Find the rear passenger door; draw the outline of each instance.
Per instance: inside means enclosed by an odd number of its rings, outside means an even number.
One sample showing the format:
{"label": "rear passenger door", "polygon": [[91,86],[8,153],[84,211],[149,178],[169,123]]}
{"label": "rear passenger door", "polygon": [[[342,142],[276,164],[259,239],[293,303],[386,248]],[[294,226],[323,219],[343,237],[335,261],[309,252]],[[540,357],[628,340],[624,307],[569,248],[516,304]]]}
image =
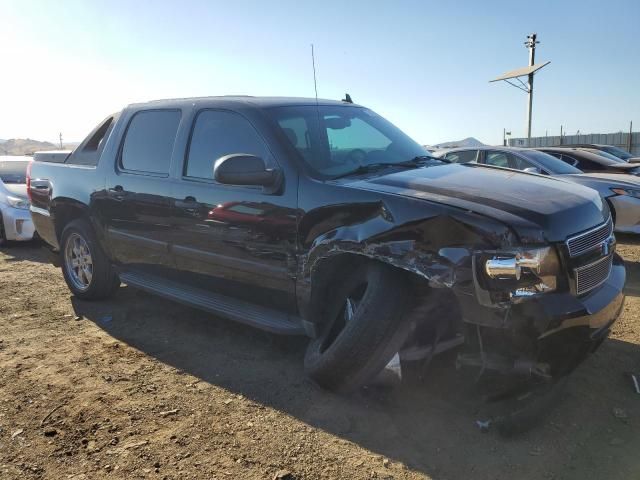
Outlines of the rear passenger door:
{"label": "rear passenger door", "polygon": [[171,182],[169,177],[176,138],[182,115],[181,109],[150,109],[135,112],[128,120],[125,132],[117,155],[115,168],[106,175],[106,198],[103,202],[100,213],[105,224],[109,247],[115,261],[129,268],[156,271],[162,271],[173,265],[169,250],[171,238]]}
{"label": "rear passenger door", "polygon": [[174,189],[175,216],[172,236],[174,253],[179,281],[201,288],[281,310],[291,311],[295,309],[294,285],[297,221],[297,176],[283,168],[284,182],[279,192],[271,192],[259,186],[236,186],[217,183],[213,177],[213,166],[216,160],[226,155],[242,153],[259,156],[271,167],[281,167],[264,138],[245,116],[231,110],[203,109],[195,115],[184,162]]}

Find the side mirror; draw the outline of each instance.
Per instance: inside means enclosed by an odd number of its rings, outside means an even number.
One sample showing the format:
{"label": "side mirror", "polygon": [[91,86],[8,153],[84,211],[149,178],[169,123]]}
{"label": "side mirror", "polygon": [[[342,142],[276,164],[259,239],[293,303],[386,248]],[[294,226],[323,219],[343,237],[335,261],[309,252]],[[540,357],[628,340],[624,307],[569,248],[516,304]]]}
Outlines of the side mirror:
{"label": "side mirror", "polygon": [[254,155],[238,153],[224,156],[215,161],[213,168],[213,176],[216,181],[223,184],[269,186],[273,185],[276,181],[278,177],[279,171],[275,169],[267,169],[266,165],[263,159]]}
{"label": "side mirror", "polygon": [[541,174],[541,170],[539,168],[535,167],[528,167],[523,170],[525,172],[532,173]]}

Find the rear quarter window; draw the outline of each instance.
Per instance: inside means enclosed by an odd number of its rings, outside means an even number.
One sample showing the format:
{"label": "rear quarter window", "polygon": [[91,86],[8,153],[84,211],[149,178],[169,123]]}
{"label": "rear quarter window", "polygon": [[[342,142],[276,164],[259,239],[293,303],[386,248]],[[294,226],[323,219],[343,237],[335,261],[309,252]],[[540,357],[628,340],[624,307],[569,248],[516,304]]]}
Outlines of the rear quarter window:
{"label": "rear quarter window", "polygon": [[120,160],[120,166],[123,170],[128,171],[162,175],[169,175],[171,159],[182,112],[178,110],[148,110],[137,112],[130,121],[123,142]]}
{"label": "rear quarter window", "polygon": [[477,150],[468,150],[470,151],[465,151],[451,152],[446,154],[444,158],[449,161],[456,163],[463,163],[474,162],[477,157]]}

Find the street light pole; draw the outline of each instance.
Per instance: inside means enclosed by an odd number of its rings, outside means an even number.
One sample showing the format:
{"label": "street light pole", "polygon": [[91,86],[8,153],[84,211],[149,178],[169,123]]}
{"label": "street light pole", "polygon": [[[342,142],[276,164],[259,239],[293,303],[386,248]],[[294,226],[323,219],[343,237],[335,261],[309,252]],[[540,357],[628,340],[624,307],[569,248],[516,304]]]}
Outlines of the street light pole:
{"label": "street light pole", "polygon": [[[533,94],[534,73],[532,72],[528,74],[528,86],[527,84],[528,96],[527,121],[527,146],[529,147],[531,143],[532,110]],[[529,67],[533,66],[535,63],[535,50],[537,42],[537,33],[533,33],[527,36],[526,46],[529,50]]]}

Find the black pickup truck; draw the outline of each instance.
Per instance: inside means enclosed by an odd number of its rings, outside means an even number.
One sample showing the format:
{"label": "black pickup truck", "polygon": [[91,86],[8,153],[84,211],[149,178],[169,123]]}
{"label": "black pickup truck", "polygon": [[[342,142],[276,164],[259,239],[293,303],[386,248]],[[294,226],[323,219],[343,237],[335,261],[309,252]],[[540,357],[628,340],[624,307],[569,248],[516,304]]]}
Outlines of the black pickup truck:
{"label": "black pickup truck", "polygon": [[378,114],[349,102],[286,98],[214,97],[158,101],[131,105],[104,120],[71,154],[53,162],[35,160],[28,174],[32,216],[39,234],[58,253],[64,276],[73,294],[83,300],[113,296],[120,282],[272,332],[310,336],[304,367],[310,377],[324,387],[344,392],[366,383],[398,355],[403,365],[427,363],[434,354],[455,346],[459,365],[480,373],[493,372],[545,381],[564,376],[604,339],[622,307],[625,269],[616,251],[610,212],[595,190],[538,175],[470,164],[450,164],[427,155],[423,148]]}

